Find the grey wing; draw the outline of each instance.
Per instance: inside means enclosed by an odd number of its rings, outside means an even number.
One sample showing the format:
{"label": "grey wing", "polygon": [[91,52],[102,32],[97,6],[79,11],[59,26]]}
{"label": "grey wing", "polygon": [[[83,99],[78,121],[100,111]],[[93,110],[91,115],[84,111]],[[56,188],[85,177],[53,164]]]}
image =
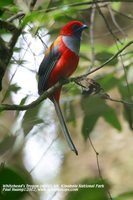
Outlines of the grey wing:
{"label": "grey wing", "polygon": [[41,95],[43,92],[44,91],[47,89],[47,81],[49,76],[51,72],[58,60],[61,55],[58,50],[58,46],[51,48],[51,50],[48,55],[45,56],[40,65],[38,73],[39,77],[38,84],[38,93]]}

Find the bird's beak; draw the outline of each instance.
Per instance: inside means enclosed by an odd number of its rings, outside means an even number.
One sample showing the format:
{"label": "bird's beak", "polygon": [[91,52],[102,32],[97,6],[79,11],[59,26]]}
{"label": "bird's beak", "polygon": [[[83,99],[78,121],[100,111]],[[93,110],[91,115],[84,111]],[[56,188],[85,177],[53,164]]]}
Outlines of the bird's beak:
{"label": "bird's beak", "polygon": [[79,27],[76,31],[77,32],[81,32],[85,29],[89,27],[88,26],[84,24],[83,25]]}
{"label": "bird's beak", "polygon": [[85,24],[83,24],[82,29],[83,30],[88,28],[89,27]]}

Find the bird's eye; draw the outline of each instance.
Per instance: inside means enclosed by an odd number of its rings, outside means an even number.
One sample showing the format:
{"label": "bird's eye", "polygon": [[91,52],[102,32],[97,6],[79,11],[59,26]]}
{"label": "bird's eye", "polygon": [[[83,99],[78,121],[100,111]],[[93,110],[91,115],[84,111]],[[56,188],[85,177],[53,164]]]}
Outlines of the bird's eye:
{"label": "bird's eye", "polygon": [[79,25],[76,24],[72,26],[72,29],[73,31],[77,31],[79,29]]}

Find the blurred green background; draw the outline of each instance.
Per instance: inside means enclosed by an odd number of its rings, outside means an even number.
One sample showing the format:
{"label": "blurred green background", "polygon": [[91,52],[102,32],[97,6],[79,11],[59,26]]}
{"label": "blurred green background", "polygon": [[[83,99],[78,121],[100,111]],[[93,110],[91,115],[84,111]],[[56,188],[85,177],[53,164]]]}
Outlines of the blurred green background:
{"label": "blurred green background", "polygon": [[[0,197],[1,200],[21,199],[26,200],[36,199],[41,200],[100,200],[112,199],[117,200],[132,200],[133,198],[133,133],[133,108],[132,104],[133,90],[133,72],[132,68],[133,56],[133,45],[130,45],[116,58],[102,68],[87,77],[93,79],[104,89],[94,95],[88,93],[90,92],[83,92],[83,88],[73,82],[62,87],[61,105],[66,121],[74,142],[78,148],[79,156],[75,156],[69,149],[63,137],[53,105],[48,99],[34,108],[27,111],[0,111],[0,186],[1,190]],[[102,1],[98,4],[97,1],[73,0],[45,0],[29,1],[20,0],[14,1],[10,0],[0,1],[0,20],[22,29],[21,32],[13,50],[13,54],[11,58],[2,82],[2,90],[0,94],[0,99],[1,103],[16,104],[24,105],[30,103],[38,97],[37,88],[37,72],[41,61],[47,48],[58,35],[61,27],[67,22],[73,20],[79,20],[88,25],[89,29],[84,32],[82,39],[80,53],[80,60],[78,68],[73,76],[78,76],[86,73],[101,65],[114,55],[130,41],[133,39],[133,3],[126,1]],[[64,184],[67,185],[74,184],[91,185],[95,184],[104,185],[104,188],[81,188],[76,192],[45,191],[41,192],[28,191],[24,192],[13,192],[3,191],[3,184],[30,185]],[[0,37],[7,46],[14,32],[2,26],[0,28]],[[122,103],[104,99],[106,93],[114,100],[123,100],[130,103]],[[0,62],[6,54],[2,48],[2,43],[0,39]],[[31,2],[35,3],[34,8]]]}

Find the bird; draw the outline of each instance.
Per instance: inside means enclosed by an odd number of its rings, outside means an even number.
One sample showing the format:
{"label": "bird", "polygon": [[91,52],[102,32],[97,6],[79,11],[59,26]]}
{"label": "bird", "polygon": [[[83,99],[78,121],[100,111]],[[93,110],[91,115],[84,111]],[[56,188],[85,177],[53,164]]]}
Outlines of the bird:
{"label": "bird", "polygon": [[[39,67],[38,74],[38,95],[42,95],[44,91],[45,91],[54,85],[60,80],[62,79],[66,79],[73,74],[73,73],[76,69],[78,65],[79,59],[80,44],[81,40],[82,31],[87,28],[87,25],[81,22],[82,21],[78,21],[74,20],[76,21],[71,21],[66,23],[61,29],[59,35],[54,42],[50,45],[46,51],[43,59]],[[78,155],[78,152],[72,140],[68,129],[59,103],[62,86],[56,90],[49,98],[53,103],[60,123],[62,130],[62,131],[71,150],[75,152],[76,155]]]}

